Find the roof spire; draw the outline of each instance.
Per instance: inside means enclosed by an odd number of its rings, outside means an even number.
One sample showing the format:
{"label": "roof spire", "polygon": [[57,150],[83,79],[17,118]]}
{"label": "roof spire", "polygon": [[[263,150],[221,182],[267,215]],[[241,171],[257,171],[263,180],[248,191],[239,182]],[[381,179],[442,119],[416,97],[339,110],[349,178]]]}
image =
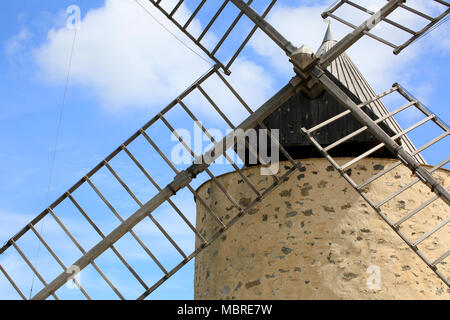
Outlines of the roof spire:
{"label": "roof spire", "polygon": [[326,33],[324,37],[323,42],[324,43],[328,41],[336,41],[336,39],[333,32],[331,28],[331,21],[327,20],[325,21],[328,23],[328,27]]}

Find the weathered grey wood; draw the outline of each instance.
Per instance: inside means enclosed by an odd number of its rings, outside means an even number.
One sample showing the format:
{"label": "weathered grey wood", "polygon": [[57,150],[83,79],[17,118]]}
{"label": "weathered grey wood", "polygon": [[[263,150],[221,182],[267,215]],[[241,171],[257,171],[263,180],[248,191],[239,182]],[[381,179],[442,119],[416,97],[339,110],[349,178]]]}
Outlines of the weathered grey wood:
{"label": "weathered grey wood", "polygon": [[370,132],[380,141],[398,158],[434,192],[448,205],[450,205],[450,195],[436,180],[431,174],[416,161],[414,157],[407,152],[399,145],[384,131],[365,113],[354,103],[354,101],[331,80],[322,69],[316,66],[311,73],[335,98],[352,111],[353,115],[364,125],[368,127]]}
{"label": "weathered grey wood", "polygon": [[297,48],[282,35],[270,24],[266,21],[257,13],[242,0],[229,0],[237,7],[251,20],[282,49],[283,49],[288,56],[290,56],[294,53]]}
{"label": "weathered grey wood", "polygon": [[[364,22],[357,28],[346,36],[340,41],[330,50],[322,56],[320,58],[320,65],[325,68],[334,60],[365,35],[369,31],[375,27],[381,20],[385,18],[397,8],[401,4],[405,2],[405,0],[390,0],[387,4],[381,8],[379,12]],[[326,18],[326,12],[323,16],[323,18]]]}
{"label": "weathered grey wood", "polygon": [[[103,239],[73,264],[75,266],[82,270],[128,232],[136,225],[178,191],[188,185],[197,175],[206,170],[210,163],[195,164],[175,176],[172,182],[163,189]],[[238,126],[237,129],[242,129],[244,132],[254,127],[264,118],[288,99],[295,93],[295,88],[289,83]],[[63,272],[33,297],[33,300],[38,300],[45,299],[61,287],[70,278],[70,274]],[[223,152],[229,149],[232,145],[231,139],[224,138],[220,143],[224,146],[220,152],[216,152],[214,147],[206,153],[209,159],[214,160],[221,156]],[[233,132],[228,135],[233,135]]]}

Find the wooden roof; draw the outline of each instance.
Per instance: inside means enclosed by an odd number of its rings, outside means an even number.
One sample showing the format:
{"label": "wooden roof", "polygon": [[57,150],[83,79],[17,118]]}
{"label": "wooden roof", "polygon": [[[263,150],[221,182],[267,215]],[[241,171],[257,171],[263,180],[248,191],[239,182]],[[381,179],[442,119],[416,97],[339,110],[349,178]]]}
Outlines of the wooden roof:
{"label": "wooden roof", "polygon": [[[336,79],[362,102],[367,101],[376,97],[376,94],[359,70],[346,53],[344,53],[333,61],[328,68],[328,70]],[[331,49],[337,42],[332,31],[330,23],[329,25],[322,44],[315,55],[319,56]],[[368,106],[378,118],[389,113],[389,112],[385,105],[379,100],[378,100],[368,105]],[[397,133],[402,130],[398,123],[392,117],[383,122],[389,126],[391,130]],[[412,153],[416,148],[407,136],[401,138],[402,146],[409,152]],[[420,154],[415,157],[421,163],[425,163],[425,161]]]}
{"label": "wooden roof", "polygon": [[[298,92],[263,121],[269,129],[280,129],[280,143],[296,158],[306,158],[320,156],[315,148],[311,145],[309,141],[301,132],[300,127],[310,128],[346,110],[332,95],[325,91],[316,90],[312,92]],[[377,95],[345,52],[335,60],[328,68],[330,75],[336,83],[343,90],[358,104],[372,99]],[[323,146],[329,145],[341,138],[361,128],[361,124],[353,116],[346,116],[320,129],[314,133],[315,139]],[[379,143],[367,130],[355,136],[331,151],[331,155],[336,156],[356,157]],[[381,101],[376,101],[362,108],[373,120],[390,113]],[[337,42],[329,25],[324,40],[317,53],[318,57],[334,46]],[[394,119],[388,119],[380,124],[381,128],[391,136],[400,132],[401,128]],[[416,149],[408,137],[404,136],[398,141],[410,154]],[[371,156],[389,158],[394,157],[386,148],[382,148]],[[417,154],[416,159],[421,163],[426,163],[421,156]]]}

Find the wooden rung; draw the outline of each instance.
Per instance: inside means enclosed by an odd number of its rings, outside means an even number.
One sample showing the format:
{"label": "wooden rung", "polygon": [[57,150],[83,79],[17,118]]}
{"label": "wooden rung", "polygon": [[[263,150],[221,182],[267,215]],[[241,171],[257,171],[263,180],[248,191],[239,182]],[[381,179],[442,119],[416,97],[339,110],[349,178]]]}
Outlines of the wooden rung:
{"label": "wooden rung", "polygon": [[448,7],[450,7],[450,3],[447,2],[443,0],[434,0],[434,1],[439,3]]}
{"label": "wooden rung", "polygon": [[426,201],[416,208],[403,217],[393,225],[396,227],[397,227],[401,225],[403,223],[408,220],[426,207],[435,201],[440,197],[436,195]]}
{"label": "wooden rung", "polygon": [[347,135],[324,148],[325,151],[327,152],[341,144],[350,139],[353,137],[358,135],[366,130],[367,130],[367,126],[365,126]]}
{"label": "wooden rung", "polygon": [[183,29],[187,29],[187,28],[196,16],[206,2],[206,0],[202,0],[192,14],[187,21],[183,26]]}
{"label": "wooden rung", "polygon": [[448,218],[442,222],[431,230],[423,235],[422,237],[415,241],[413,245],[416,246],[432,235],[446,225],[450,220],[450,218]]}
{"label": "wooden rung", "polygon": [[[400,194],[413,186],[421,180],[418,178],[413,179],[413,180],[403,187],[390,195],[383,200],[374,206],[378,208],[380,207],[391,200],[396,197]],[[449,157],[428,171],[431,173],[435,172],[437,170],[445,165],[450,161],[450,157]],[[394,167],[393,166],[392,169],[390,168],[391,171]]]}
{"label": "wooden rung", "polygon": [[[359,185],[358,185],[357,189],[360,190],[364,188],[366,186],[379,178],[389,172],[401,165],[403,163],[400,161],[398,161],[390,167],[378,173]],[[421,147],[415,150],[411,155],[415,155],[430,147],[432,145],[436,143],[444,138],[449,135],[450,132],[444,132],[444,133],[434,139]],[[450,158],[448,158],[442,165],[446,164]]]}
{"label": "wooden rung", "polygon": [[[364,34],[378,41],[395,49],[399,48],[398,47],[398,46],[386,40],[367,31],[363,31]],[[335,15],[330,13],[331,14],[327,14],[332,18],[346,25],[355,30],[358,27],[351,23]]]}
{"label": "wooden rung", "polygon": [[172,17],[183,3],[185,1],[183,0],[179,0],[178,2],[170,13],[169,16]]}
{"label": "wooden rung", "polygon": [[434,261],[432,263],[433,266],[435,266],[441,262],[450,255],[450,250],[448,250],[448,251]]}
{"label": "wooden rung", "polygon": [[[383,21],[411,34],[415,35],[416,34],[415,31],[412,30],[398,23],[387,18],[384,18]],[[348,0],[346,0],[346,3],[370,15],[374,15],[376,13],[364,7],[359,5],[352,1]]]}
{"label": "wooden rung", "polygon": [[[214,56],[217,52],[224,42],[228,37],[231,32],[237,24],[244,14],[244,13],[241,9],[239,13],[230,26],[226,31],[215,47],[211,52],[212,55]],[[247,5],[250,6],[253,1],[254,0],[248,0]]]}
{"label": "wooden rung", "polygon": [[205,27],[200,35],[196,40],[198,42],[200,42],[209,30],[211,26],[212,26],[224,9],[229,2],[231,0],[225,0],[222,4],[220,8],[216,12],[212,18]]}
{"label": "wooden rung", "polygon": [[402,131],[391,137],[392,140],[394,140],[405,135],[411,131],[419,127],[429,121],[435,118],[435,115],[431,115],[411,126],[405,130]]}
{"label": "wooden rung", "polygon": [[427,15],[422,12],[415,9],[406,5],[402,4],[401,4],[398,6],[417,15],[430,21],[433,21],[434,19],[434,18]]}
{"label": "wooden rung", "polygon": [[[245,39],[232,57],[229,61],[226,66],[226,69],[229,69],[230,67],[234,62],[240,53],[249,41],[254,34],[258,29],[258,25],[255,25],[249,33]],[[277,1],[278,0],[272,0],[271,2],[264,12],[261,17],[265,20],[266,17]]]}
{"label": "wooden rung", "polygon": [[[47,286],[47,283],[41,275],[34,266],[29,260],[23,252],[16,243],[15,241],[11,240],[13,246],[22,258],[41,282],[44,286]],[[56,300],[60,300],[59,299],[55,293],[53,291],[52,295]]]}
{"label": "wooden rung", "polygon": [[27,300],[27,298],[25,296],[21,291],[13,280],[2,266],[0,264],[0,270],[5,276],[9,282],[20,296],[23,300]]}
{"label": "wooden rung", "polygon": [[[49,213],[50,213],[57,223],[63,230],[66,234],[82,253],[83,255],[87,253],[84,249],[73,236],[62,222],[51,209],[49,209]],[[92,261],[91,264],[105,281],[111,288],[116,294],[119,298],[123,300],[124,298],[122,295],[113,284],[95,263],[96,262]]]}
{"label": "wooden rung", "polygon": [[351,111],[348,109],[335,116],[307,130],[308,133],[312,133],[317,130],[339,119],[349,114],[351,114]]}
{"label": "wooden rung", "polygon": [[341,167],[341,169],[345,171],[348,167],[361,160],[365,158],[371,154],[384,147],[384,143],[381,143],[367,151],[356,158],[348,162]]}

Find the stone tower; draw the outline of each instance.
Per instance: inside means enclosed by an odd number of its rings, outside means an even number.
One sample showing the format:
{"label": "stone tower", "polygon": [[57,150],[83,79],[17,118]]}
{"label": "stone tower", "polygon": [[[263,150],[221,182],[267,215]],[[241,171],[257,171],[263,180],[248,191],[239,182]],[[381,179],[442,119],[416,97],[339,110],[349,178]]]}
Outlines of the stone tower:
{"label": "stone tower", "polygon": [[[298,130],[303,126],[309,128],[344,110],[334,98],[319,88],[313,92],[299,92],[265,120],[265,126],[280,129],[280,142],[303,165],[302,172],[294,175],[255,207],[235,225],[197,257],[195,263],[195,299],[450,299],[450,293],[446,287],[433,273],[379,217],[333,168],[326,159],[320,157]],[[327,68],[337,82],[358,104],[376,95],[349,57],[344,53]],[[225,223],[238,213],[213,183],[208,181],[198,189],[198,193]],[[396,161],[385,148],[351,167],[351,173],[355,180],[365,180]],[[398,167],[370,185],[370,191],[381,199],[401,188],[411,175],[406,168]],[[417,187],[406,191],[401,201],[394,202],[384,211],[399,218],[431,197],[429,189]],[[337,161],[347,162],[375,142],[371,134],[362,134],[346,142],[332,154]],[[237,173],[232,172],[217,178],[234,199],[238,199],[242,205],[249,201],[250,190]],[[345,136],[361,127],[356,121],[346,119],[318,132],[316,137],[323,146],[336,141],[335,132]],[[437,202],[427,208],[433,218],[425,220],[420,215],[405,226],[407,232],[414,234],[416,225],[433,227],[440,218],[439,214],[449,209],[444,203]],[[217,230],[217,224],[207,215],[203,206],[197,203],[197,228],[208,237]],[[259,166],[250,166],[242,171],[261,191],[271,185],[270,177],[261,175]],[[324,40],[316,55],[321,55],[337,43],[329,26]],[[389,112],[380,101],[367,106],[366,112],[376,118]],[[399,125],[393,120],[386,123],[384,129],[390,136],[400,131]],[[445,186],[450,182],[449,170],[442,169],[437,174]],[[407,137],[399,141],[407,150],[414,151],[414,146]],[[290,162],[281,162],[280,171],[289,169]],[[442,243],[450,241],[450,233],[447,234]],[[417,160],[425,165],[424,159],[418,156]],[[435,250],[431,243],[425,250]]]}

